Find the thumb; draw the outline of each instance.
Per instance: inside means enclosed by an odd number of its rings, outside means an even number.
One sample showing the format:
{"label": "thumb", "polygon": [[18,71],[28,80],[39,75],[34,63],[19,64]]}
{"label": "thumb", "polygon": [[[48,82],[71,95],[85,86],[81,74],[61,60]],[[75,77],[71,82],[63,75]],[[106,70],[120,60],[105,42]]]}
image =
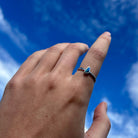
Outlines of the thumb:
{"label": "thumb", "polygon": [[109,132],[111,126],[110,121],[108,117],[106,111],[107,113],[107,103],[103,102],[99,104],[96,108],[94,112],[93,122],[91,127],[89,129],[85,134],[85,138],[106,138]]}

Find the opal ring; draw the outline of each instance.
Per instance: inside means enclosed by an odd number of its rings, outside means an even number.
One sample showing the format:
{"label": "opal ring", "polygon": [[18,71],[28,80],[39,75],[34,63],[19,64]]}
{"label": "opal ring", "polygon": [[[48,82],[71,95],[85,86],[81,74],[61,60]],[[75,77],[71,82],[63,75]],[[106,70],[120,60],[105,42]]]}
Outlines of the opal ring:
{"label": "opal ring", "polygon": [[83,71],[85,73],[83,74],[90,75],[93,79],[95,83],[96,81],[96,76],[92,73],[90,71],[91,67],[90,69],[90,66],[89,66],[85,69],[81,67],[78,68],[78,71]]}

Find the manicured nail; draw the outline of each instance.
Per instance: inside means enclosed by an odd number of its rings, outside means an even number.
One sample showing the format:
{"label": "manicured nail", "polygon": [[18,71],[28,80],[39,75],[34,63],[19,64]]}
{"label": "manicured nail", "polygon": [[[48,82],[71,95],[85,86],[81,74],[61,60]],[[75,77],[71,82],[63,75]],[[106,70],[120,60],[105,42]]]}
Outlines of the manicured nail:
{"label": "manicured nail", "polygon": [[111,33],[109,32],[104,32],[104,35],[109,36],[111,37]]}

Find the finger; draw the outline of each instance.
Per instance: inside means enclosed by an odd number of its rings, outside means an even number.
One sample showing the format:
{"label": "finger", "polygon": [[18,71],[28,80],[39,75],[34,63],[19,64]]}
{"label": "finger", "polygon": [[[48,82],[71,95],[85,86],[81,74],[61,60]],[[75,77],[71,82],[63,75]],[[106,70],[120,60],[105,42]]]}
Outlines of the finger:
{"label": "finger", "polygon": [[[96,41],[89,50],[87,54],[81,64],[81,67],[86,68],[89,66],[91,67],[91,70],[90,71],[96,76],[97,76],[100,70],[102,64],[107,54],[108,49],[111,41],[111,36],[109,32],[106,32],[102,34]],[[83,82],[86,83],[87,86],[92,88],[93,86],[94,80],[89,76],[91,75],[86,76],[83,71],[77,71],[75,75],[75,77],[79,80],[85,81]]]}
{"label": "finger", "polygon": [[60,43],[62,44],[57,44],[47,49],[47,51],[41,59],[39,63],[33,72],[33,73],[37,74],[35,73],[39,74],[43,74],[51,71],[56,64],[61,55],[64,50],[69,44],[70,43]]}
{"label": "finger", "polygon": [[76,64],[79,57],[80,56],[88,50],[88,46],[86,44],[82,43],[71,43],[73,44],[69,44],[64,51],[62,55],[54,68],[53,71],[56,71],[66,75],[68,74],[72,75],[73,70]]}
{"label": "finger", "polygon": [[44,54],[46,51],[47,50],[42,50],[35,52],[30,56],[27,58],[27,59],[21,66],[17,72],[16,75],[19,75],[24,77],[30,73],[31,71],[32,73],[32,71],[36,66],[39,62],[41,58]]}
{"label": "finger", "polygon": [[89,129],[85,134],[85,138],[107,138],[107,136],[109,132],[111,125],[109,119],[108,119],[106,111],[107,111],[107,104],[103,102],[99,104],[96,108],[94,114],[93,123],[91,127]]}

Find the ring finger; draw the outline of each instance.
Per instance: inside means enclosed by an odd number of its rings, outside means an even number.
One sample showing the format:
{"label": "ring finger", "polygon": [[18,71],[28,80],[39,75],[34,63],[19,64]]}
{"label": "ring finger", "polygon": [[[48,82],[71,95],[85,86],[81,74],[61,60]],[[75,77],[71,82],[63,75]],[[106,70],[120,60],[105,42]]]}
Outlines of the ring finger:
{"label": "ring finger", "polygon": [[33,71],[32,73],[37,74],[37,75],[44,74],[50,72],[51,72],[51,71],[56,64],[61,55],[64,50],[69,44],[70,43],[60,43],[62,44],[57,44],[47,49],[47,50],[43,56],[40,60],[39,63]]}

